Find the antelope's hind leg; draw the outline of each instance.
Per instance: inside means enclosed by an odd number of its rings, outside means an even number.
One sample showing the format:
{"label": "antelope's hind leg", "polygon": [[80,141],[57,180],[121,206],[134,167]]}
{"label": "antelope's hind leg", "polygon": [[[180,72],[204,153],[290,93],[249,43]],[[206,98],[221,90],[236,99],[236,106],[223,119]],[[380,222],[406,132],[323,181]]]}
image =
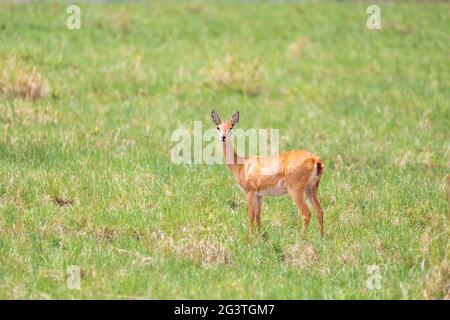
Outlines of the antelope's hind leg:
{"label": "antelope's hind leg", "polygon": [[317,198],[317,190],[312,190],[309,192],[307,192],[307,196],[309,201],[314,208],[317,214],[319,222],[321,236],[325,235],[324,234],[323,217],[323,211]]}
{"label": "antelope's hind leg", "polygon": [[319,202],[317,196],[318,187],[320,182],[320,178],[318,181],[311,186],[307,188],[306,194],[309,201],[314,208],[317,214],[319,222],[321,236],[325,235],[324,234],[323,217],[323,211]]}
{"label": "antelope's hind leg", "polygon": [[303,189],[299,189],[291,188],[292,189],[288,189],[289,195],[291,196],[302,215],[303,217],[303,232],[306,234],[307,229],[310,221],[311,213],[304,199],[304,191]]}

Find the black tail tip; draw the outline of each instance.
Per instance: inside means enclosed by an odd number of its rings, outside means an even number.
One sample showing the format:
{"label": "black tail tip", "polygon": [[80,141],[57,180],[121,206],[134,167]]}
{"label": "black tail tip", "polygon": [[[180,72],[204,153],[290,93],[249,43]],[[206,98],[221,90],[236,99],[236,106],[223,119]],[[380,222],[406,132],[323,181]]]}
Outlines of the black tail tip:
{"label": "black tail tip", "polygon": [[321,175],[323,171],[323,166],[321,162],[316,162],[316,172],[317,176],[321,176]]}

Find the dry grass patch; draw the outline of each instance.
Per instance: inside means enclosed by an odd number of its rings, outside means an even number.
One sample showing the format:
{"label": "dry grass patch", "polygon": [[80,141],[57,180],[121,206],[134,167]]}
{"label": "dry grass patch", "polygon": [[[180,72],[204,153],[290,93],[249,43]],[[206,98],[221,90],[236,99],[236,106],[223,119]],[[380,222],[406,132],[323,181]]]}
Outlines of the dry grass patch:
{"label": "dry grass patch", "polygon": [[50,88],[48,80],[33,66],[28,66],[15,55],[6,60],[2,66],[2,71],[0,74],[0,94],[34,100],[48,97],[50,93]]}
{"label": "dry grass patch", "polygon": [[63,279],[64,277],[64,275],[60,272],[55,270],[47,269],[42,269],[40,270],[39,271],[39,276],[43,278],[48,279],[55,281],[59,281]]}
{"label": "dry grass patch", "polygon": [[75,199],[71,199],[64,196],[54,196],[54,203],[60,207],[64,207],[73,205],[74,204],[79,204],[79,200]]}
{"label": "dry grass patch", "polygon": [[170,255],[174,255],[178,258],[189,260],[205,268],[221,265],[227,265],[232,263],[232,256],[228,248],[224,245],[209,237],[200,240],[190,237],[181,241],[175,241],[169,236],[167,236],[162,230],[157,232],[153,233],[153,239],[157,240],[158,250]]}
{"label": "dry grass patch", "polygon": [[311,46],[311,42],[308,39],[304,38],[299,38],[288,46],[287,52],[287,56],[291,58],[295,58],[299,56],[303,50],[303,49],[308,47]]}
{"label": "dry grass patch", "polygon": [[293,245],[286,248],[283,252],[283,257],[285,262],[294,267],[299,267],[297,268],[303,269],[314,264],[318,260],[318,256],[314,246],[309,242],[303,240]]}
{"label": "dry grass patch", "polygon": [[44,98],[48,96],[50,91],[50,88],[47,80],[33,67],[32,72],[27,72],[21,69],[17,74],[15,80],[12,85],[8,89],[10,95],[16,96],[34,100],[40,98]]}
{"label": "dry grass patch", "polygon": [[450,300],[450,265],[449,261],[445,260],[438,266],[433,267],[430,274],[426,277],[424,285],[424,298],[429,299],[439,299]]}
{"label": "dry grass patch", "polygon": [[263,71],[258,60],[255,60],[247,62],[242,61],[237,58],[227,54],[224,61],[220,62],[215,62],[205,71],[207,84],[216,90],[222,90],[227,89],[235,91],[245,95],[253,96],[261,94],[263,89]]}
{"label": "dry grass patch", "polygon": [[107,19],[109,20],[104,22],[109,25],[109,28],[114,29],[118,31],[126,33],[130,32],[133,25],[133,18],[129,11],[127,10],[121,10],[120,13],[112,15]]}
{"label": "dry grass patch", "polygon": [[187,11],[193,14],[198,14],[202,13],[205,9],[205,8],[204,4],[195,2],[193,3],[187,3],[185,7]]}
{"label": "dry grass patch", "polygon": [[98,241],[101,242],[111,243],[119,237],[124,235],[124,232],[120,228],[113,226],[98,226],[92,223],[86,218],[82,218],[76,225],[72,226],[70,232],[68,229],[65,233],[71,232],[75,232],[76,236],[82,237],[87,236],[92,237]]}
{"label": "dry grass patch", "polygon": [[231,264],[231,255],[229,251],[226,247],[214,240],[206,238],[208,239],[197,240],[191,239],[186,243],[179,247],[178,254],[187,258],[205,267],[209,267],[218,265]]}
{"label": "dry grass patch", "polygon": [[353,264],[357,263],[360,258],[361,254],[361,246],[358,244],[350,244],[347,246],[343,247],[343,252],[339,257],[339,261],[344,264]]}
{"label": "dry grass patch", "polygon": [[95,237],[96,238],[101,241],[111,242],[118,237],[120,232],[117,228],[106,226],[102,227],[93,229],[92,231]]}
{"label": "dry grass patch", "polygon": [[58,124],[58,112],[54,110],[50,104],[46,106],[39,106],[33,105],[33,101],[22,100],[14,101],[13,106],[9,106],[0,103],[0,122],[8,124],[20,124],[26,127],[36,124],[42,125],[51,124]]}

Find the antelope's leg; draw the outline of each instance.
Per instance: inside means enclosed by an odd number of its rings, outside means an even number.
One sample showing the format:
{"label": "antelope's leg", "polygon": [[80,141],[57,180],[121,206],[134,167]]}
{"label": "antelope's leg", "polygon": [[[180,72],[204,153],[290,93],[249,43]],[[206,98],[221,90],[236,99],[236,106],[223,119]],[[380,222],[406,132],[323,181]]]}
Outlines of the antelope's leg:
{"label": "antelope's leg", "polygon": [[255,210],[256,222],[259,232],[261,229],[261,212],[262,208],[263,198],[262,196],[255,196]]}
{"label": "antelope's leg", "polygon": [[316,211],[318,217],[320,229],[320,233],[322,237],[324,233],[323,220],[323,211],[319,202],[317,196],[318,183],[312,187],[307,194],[309,200],[314,207]]}
{"label": "antelope's leg", "polygon": [[305,201],[304,200],[304,190],[302,189],[289,189],[288,191],[290,195],[294,201],[302,215],[304,224],[303,225],[303,231],[305,234],[308,227],[310,221],[311,213]]}
{"label": "antelope's leg", "polygon": [[248,192],[247,195],[248,211],[250,224],[249,229],[251,235],[253,232],[254,225],[255,211],[255,196],[254,192]]}

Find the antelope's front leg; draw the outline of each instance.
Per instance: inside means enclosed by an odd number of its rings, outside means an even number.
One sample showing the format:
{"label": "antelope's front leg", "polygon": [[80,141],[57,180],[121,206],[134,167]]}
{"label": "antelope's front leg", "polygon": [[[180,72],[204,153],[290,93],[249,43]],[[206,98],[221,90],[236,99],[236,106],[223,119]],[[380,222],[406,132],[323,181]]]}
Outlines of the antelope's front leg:
{"label": "antelope's front leg", "polygon": [[255,201],[254,196],[255,198],[254,192],[248,192],[247,195],[248,211],[250,224],[249,228],[250,232],[251,235],[253,233],[254,225],[254,220],[255,216],[254,211],[254,203]]}
{"label": "antelope's front leg", "polygon": [[254,197],[255,201],[254,206],[255,217],[258,230],[259,231],[261,231],[261,213],[263,198],[262,196],[255,195]]}

